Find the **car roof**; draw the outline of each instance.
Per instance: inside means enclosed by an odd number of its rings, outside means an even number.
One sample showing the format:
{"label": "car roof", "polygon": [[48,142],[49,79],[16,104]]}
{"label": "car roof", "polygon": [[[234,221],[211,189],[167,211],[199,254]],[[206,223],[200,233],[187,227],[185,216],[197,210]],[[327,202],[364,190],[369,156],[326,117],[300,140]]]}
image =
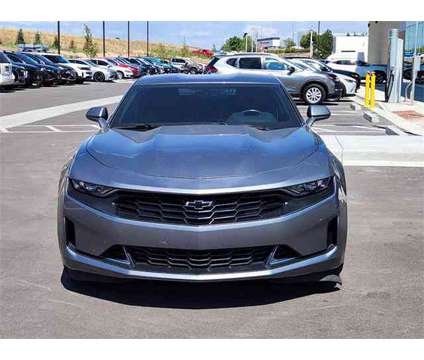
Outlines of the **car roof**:
{"label": "car roof", "polygon": [[177,84],[194,84],[205,83],[209,84],[214,83],[219,83],[223,84],[227,83],[264,84],[281,84],[279,80],[273,75],[257,74],[246,74],[235,73],[231,74],[208,74],[200,75],[178,74],[166,74],[155,76],[142,77],[134,84],[143,85],[161,85],[168,84],[166,85]]}
{"label": "car roof", "polygon": [[241,56],[246,57],[256,57],[261,56],[280,57],[276,54],[271,53],[253,52],[238,52],[240,53],[224,54],[219,54],[215,55],[216,58],[235,57]]}

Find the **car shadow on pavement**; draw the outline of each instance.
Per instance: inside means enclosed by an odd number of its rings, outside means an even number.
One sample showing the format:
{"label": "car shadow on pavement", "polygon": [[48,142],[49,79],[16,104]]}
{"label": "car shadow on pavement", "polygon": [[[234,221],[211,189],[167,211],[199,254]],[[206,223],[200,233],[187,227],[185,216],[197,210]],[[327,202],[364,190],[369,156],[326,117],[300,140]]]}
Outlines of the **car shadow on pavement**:
{"label": "car shadow on pavement", "polygon": [[314,294],[335,292],[341,289],[333,283],[309,283],[285,284],[272,281],[250,281],[207,283],[191,283],[137,280],[133,280],[120,283],[109,283],[77,282],[70,280],[64,272],[60,280],[67,290],[88,296],[127,305],[165,308],[188,309],[210,309],[253,306],[269,304],[290,300]]}

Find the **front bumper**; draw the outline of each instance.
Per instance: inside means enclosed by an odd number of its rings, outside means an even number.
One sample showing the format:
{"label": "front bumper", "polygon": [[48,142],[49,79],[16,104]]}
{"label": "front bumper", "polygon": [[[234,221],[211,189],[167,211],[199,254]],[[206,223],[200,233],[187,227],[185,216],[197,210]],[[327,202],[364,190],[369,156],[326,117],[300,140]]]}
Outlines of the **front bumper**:
{"label": "front bumper", "polygon": [[[69,196],[66,191],[66,186],[62,185],[59,196],[58,217],[58,231],[59,245],[64,265],[73,270],[120,278],[133,278],[198,282],[268,278],[291,278],[332,271],[336,271],[343,265],[347,231],[347,213],[343,190],[337,185],[333,194],[320,202],[302,210],[275,218],[263,220],[226,224],[199,226],[179,225],[147,222],[132,220],[110,215],[89,207]],[[223,269],[200,273],[174,268],[166,269],[160,268],[147,270],[131,261],[114,259],[103,256],[105,251],[116,245],[127,247],[133,246],[191,250],[207,250],[264,246],[286,246],[294,250],[299,256],[287,259],[276,259],[274,250],[262,267]],[[329,223],[336,223],[336,241],[329,242]],[[68,242],[69,236],[65,220],[73,224],[73,243]]]}
{"label": "front bumper", "polygon": [[342,97],[343,93],[343,86],[341,82],[340,81],[336,81],[335,84],[334,91],[329,93],[327,97],[329,99],[339,99]]}

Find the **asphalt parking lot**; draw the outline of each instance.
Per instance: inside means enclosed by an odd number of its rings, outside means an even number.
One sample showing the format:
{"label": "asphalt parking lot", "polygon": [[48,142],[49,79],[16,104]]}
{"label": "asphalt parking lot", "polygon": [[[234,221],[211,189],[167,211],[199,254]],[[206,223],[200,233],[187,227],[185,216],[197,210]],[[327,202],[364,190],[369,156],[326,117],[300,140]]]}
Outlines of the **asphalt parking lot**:
{"label": "asphalt parking lot", "polygon": [[[342,286],[334,289],[308,285],[285,285],[262,281],[215,284],[192,284],[139,281],[122,284],[77,285],[67,282],[63,276],[56,235],[56,195],[59,172],[65,161],[83,139],[96,130],[95,124],[85,119],[85,111],[79,110],[29,123],[37,110],[72,103],[121,95],[129,86],[129,81],[113,84],[90,84],[65,87],[66,97],[53,95],[52,89],[44,88],[27,91],[29,98],[19,92],[0,94],[0,130],[3,117],[26,111],[18,120],[27,119],[28,123],[0,131],[0,337],[5,338],[187,338],[326,338],[331,337],[354,338],[419,338],[424,336],[423,277],[424,259],[423,168],[403,167],[346,167],[349,207],[349,232]],[[362,112],[350,108],[350,100],[330,105],[333,117],[316,125],[316,131],[323,134],[385,136],[397,136],[383,127],[375,127],[362,118]],[[307,107],[299,105],[302,114]],[[115,105],[111,104],[107,106],[111,111]]]}

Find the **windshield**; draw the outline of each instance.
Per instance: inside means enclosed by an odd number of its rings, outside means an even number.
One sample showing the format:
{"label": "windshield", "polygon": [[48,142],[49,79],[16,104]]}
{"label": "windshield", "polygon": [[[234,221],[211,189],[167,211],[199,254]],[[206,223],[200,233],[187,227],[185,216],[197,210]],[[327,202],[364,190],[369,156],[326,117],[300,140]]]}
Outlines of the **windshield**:
{"label": "windshield", "polygon": [[197,85],[168,85],[146,86],[138,85],[132,87],[118,108],[111,122],[111,127],[122,127],[140,124],[149,124],[154,126],[169,125],[208,124],[239,125],[247,125],[270,128],[278,128],[299,127],[301,123],[300,117],[286,95],[282,91],[280,86],[276,85],[208,84],[201,84]]}
{"label": "windshield", "polygon": [[37,63],[38,64],[44,64],[43,59],[40,59],[42,58],[35,55],[25,55],[27,54],[23,55],[31,59]]}
{"label": "windshield", "polygon": [[302,70],[306,70],[310,69],[310,67],[304,64],[294,60],[290,60],[286,59],[286,60],[289,64]]}
{"label": "windshield", "polygon": [[41,60],[44,64],[51,65],[55,65],[56,67],[56,64],[49,59],[43,56],[39,55],[38,55]]}
{"label": "windshield", "polygon": [[35,65],[39,64],[39,63],[30,57],[24,54],[18,53],[20,54],[16,54],[16,56],[17,56],[23,60],[24,62]]}
{"label": "windshield", "polygon": [[112,59],[107,59],[107,61],[115,65],[119,65],[120,64],[116,61]]}
{"label": "windshield", "polygon": [[309,65],[313,68],[320,71],[331,72],[333,70],[324,64],[319,62],[311,61],[306,61],[308,65]]}
{"label": "windshield", "polygon": [[43,57],[47,58],[54,63],[69,63],[69,61],[63,57],[59,55],[43,55]]}

